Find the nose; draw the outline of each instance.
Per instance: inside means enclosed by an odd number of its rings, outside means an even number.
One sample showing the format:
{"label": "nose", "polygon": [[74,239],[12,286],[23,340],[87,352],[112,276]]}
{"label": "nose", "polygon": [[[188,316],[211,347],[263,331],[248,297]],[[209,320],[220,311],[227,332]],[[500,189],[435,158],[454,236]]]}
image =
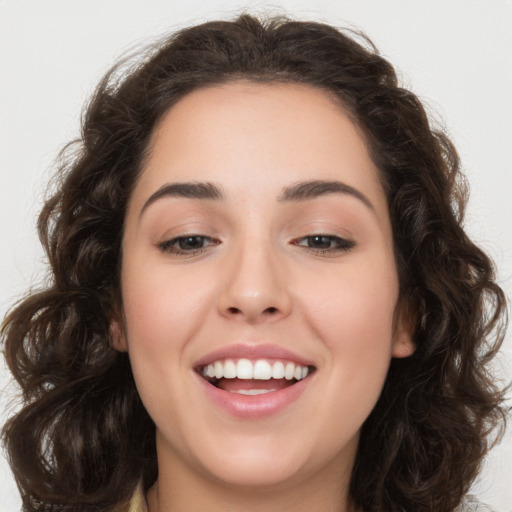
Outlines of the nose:
{"label": "nose", "polygon": [[243,321],[254,324],[278,320],[287,317],[291,310],[291,301],[286,280],[286,273],[278,257],[265,247],[254,248],[254,244],[247,244],[251,247],[240,248],[226,263],[225,277],[222,281],[222,288],[218,302],[219,313],[223,316],[233,320]]}

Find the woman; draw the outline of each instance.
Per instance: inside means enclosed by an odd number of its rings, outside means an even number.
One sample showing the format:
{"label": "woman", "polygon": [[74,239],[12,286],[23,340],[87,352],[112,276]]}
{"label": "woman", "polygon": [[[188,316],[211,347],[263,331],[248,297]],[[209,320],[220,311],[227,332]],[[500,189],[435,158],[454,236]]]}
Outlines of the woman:
{"label": "woman", "polygon": [[46,202],[38,226],[51,266],[54,281],[46,290],[28,297],[9,314],[3,328],[7,362],[25,394],[26,405],[6,426],[4,436],[26,510],[221,510],[452,511],[465,506],[463,500],[489,446],[489,436],[504,417],[501,395],[486,367],[500,346],[505,301],[486,255],[469,240],[461,226],[466,195],[455,150],[445,135],[432,130],[418,98],[398,86],[394,70],[363,37],[358,41],[326,25],[241,17],[233,22],[215,22],[186,29],[161,44],[146,60],[124,71],[116,67],[101,83],[87,111],[80,146],[68,156],[59,191]]}

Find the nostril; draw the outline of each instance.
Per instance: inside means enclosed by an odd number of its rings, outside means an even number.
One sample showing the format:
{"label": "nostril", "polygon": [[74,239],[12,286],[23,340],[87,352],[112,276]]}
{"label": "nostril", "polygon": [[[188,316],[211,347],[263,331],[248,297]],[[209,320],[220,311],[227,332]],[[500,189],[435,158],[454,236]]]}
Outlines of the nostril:
{"label": "nostril", "polygon": [[271,306],[264,308],[260,308],[253,304],[249,304],[245,308],[242,304],[242,307],[230,306],[223,310],[223,314],[232,319],[239,319],[243,318],[250,322],[265,321],[269,321],[280,318],[281,308],[273,306]]}

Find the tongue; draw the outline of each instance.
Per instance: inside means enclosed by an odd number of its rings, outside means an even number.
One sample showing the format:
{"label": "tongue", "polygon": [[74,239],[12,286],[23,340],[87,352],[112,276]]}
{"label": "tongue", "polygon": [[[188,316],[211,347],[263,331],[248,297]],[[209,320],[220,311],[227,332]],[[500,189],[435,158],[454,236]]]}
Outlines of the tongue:
{"label": "tongue", "polygon": [[285,388],[296,382],[294,380],[278,379],[263,380],[247,379],[227,379],[223,378],[218,380],[216,384],[219,388],[229,392],[236,392],[242,390],[276,390]]}

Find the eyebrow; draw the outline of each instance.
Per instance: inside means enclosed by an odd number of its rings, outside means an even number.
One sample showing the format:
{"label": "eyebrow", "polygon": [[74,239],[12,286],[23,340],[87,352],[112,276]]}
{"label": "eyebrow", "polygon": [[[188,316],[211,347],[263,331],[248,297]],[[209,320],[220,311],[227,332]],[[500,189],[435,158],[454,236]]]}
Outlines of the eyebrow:
{"label": "eyebrow", "polygon": [[310,181],[300,182],[296,184],[286,187],[278,198],[278,202],[303,201],[316,198],[330,194],[342,194],[351,196],[357,198],[365,205],[372,210],[374,210],[373,204],[364,194],[355,188],[339,181],[312,180]]}
{"label": "eyebrow", "polygon": [[[374,210],[372,203],[363,193],[351,186],[335,180],[330,181],[322,180],[311,180],[301,182],[285,187],[278,198],[278,202],[284,202],[305,201],[330,194],[339,194],[348,195],[357,198],[365,205],[372,210]],[[196,199],[219,200],[223,199],[224,195],[218,186],[209,182],[180,182],[166,184],[161,187],[152,194],[144,204],[141,210],[140,217],[153,202],[165,197],[176,197]]]}
{"label": "eyebrow", "polygon": [[174,183],[166,184],[161,187],[150,196],[144,204],[141,210],[140,217],[151,204],[160,199],[166,197],[176,197],[198,199],[218,200],[223,199],[223,194],[219,187],[212,183],[204,182],[186,182],[182,183]]}

